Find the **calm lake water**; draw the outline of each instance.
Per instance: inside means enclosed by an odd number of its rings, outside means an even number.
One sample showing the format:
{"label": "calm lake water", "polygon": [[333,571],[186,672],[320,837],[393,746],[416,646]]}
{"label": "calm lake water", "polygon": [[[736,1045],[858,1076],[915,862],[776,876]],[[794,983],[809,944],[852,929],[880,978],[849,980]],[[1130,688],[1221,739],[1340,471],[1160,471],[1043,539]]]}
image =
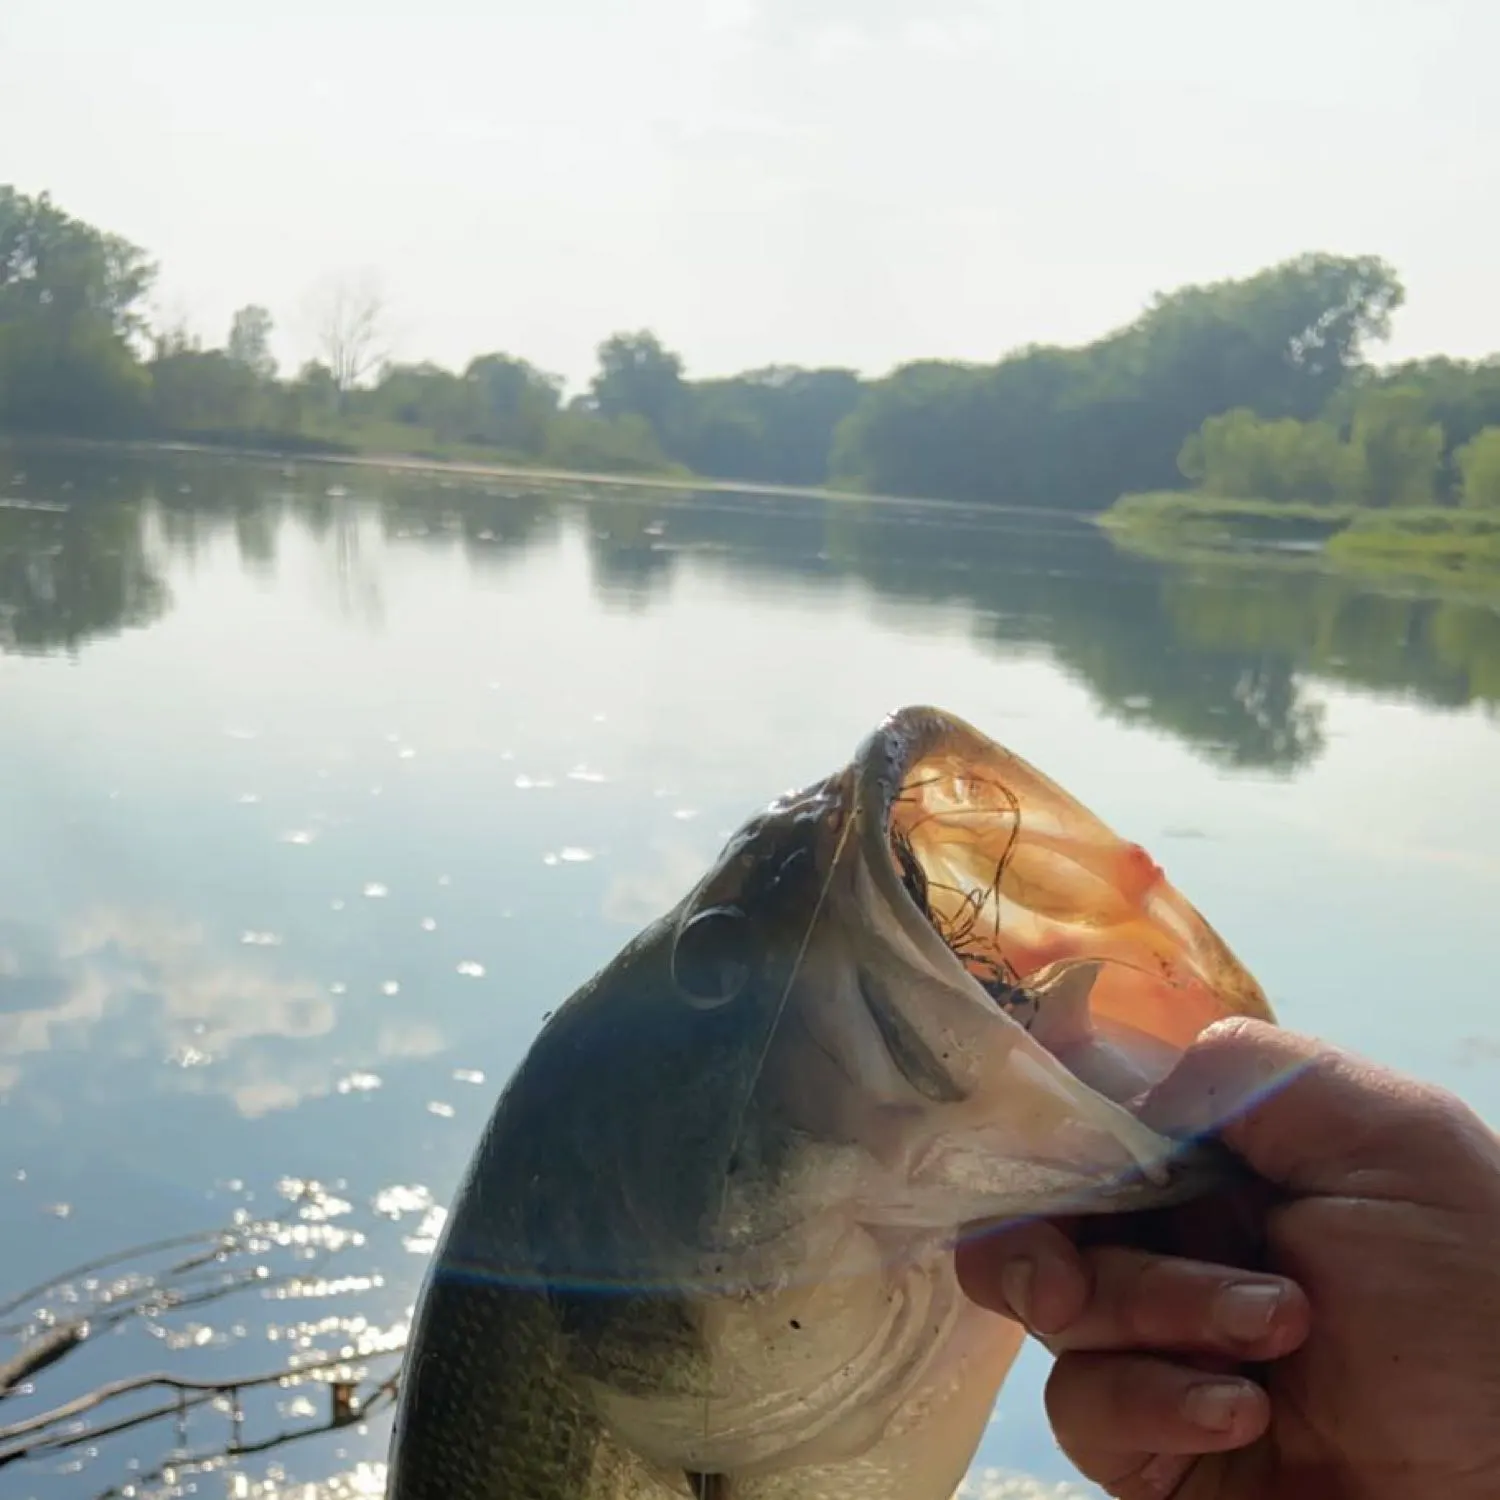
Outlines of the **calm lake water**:
{"label": "calm lake water", "polygon": [[[86,1313],[92,1337],[0,1407],[1,1428],[107,1380],[160,1368],[189,1379],[264,1375],[284,1362],[350,1358],[349,1377],[387,1375],[439,1220],[497,1089],[550,1009],[697,878],[730,829],[775,793],[834,770],[888,708],[928,700],[962,714],[1036,762],[1155,854],[1263,980],[1285,1020],[1445,1082],[1500,1121],[1500,1040],[1490,946],[1500,892],[1500,612],[1481,605],[1378,593],[1283,560],[1179,566],[1124,556],[1090,526],[1054,517],[711,495],[553,491],[306,464],[0,454],[0,1305],[0,1366],[27,1336]],[[204,1473],[158,1466],[227,1442],[234,1401],[0,1468],[0,1491],[19,1500],[119,1494],[378,1494],[387,1415]],[[1040,1414],[1044,1361],[1028,1352],[1008,1387],[979,1466],[1067,1478]],[[143,1271],[194,1258],[189,1245],[28,1294],[62,1269],[132,1245],[238,1223],[245,1238],[224,1264],[177,1272],[185,1305],[153,1309]],[[308,1383],[244,1393],[242,1440],[253,1444],[323,1416],[328,1392]],[[175,1400],[155,1389],[108,1408],[110,1421]],[[269,1272],[230,1296],[215,1277]]]}

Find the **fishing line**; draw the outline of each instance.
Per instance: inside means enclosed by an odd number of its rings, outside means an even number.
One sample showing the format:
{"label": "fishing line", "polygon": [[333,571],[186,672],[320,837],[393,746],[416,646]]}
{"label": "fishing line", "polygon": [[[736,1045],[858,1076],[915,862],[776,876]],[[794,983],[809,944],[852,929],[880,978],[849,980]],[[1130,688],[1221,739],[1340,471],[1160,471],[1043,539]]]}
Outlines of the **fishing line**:
{"label": "fishing line", "polygon": [[[804,961],[822,910],[839,869],[851,831],[859,815],[855,809],[846,820],[835,845],[826,876],[821,885],[811,915],[792,963],[792,967],[769,1022],[765,1038],[738,1109],[723,1177],[719,1211],[721,1220],[728,1207],[730,1180],[728,1165],[738,1150],[747,1113],[790,999],[790,995]],[[705,1391],[703,1437],[709,1437],[712,1393]]]}

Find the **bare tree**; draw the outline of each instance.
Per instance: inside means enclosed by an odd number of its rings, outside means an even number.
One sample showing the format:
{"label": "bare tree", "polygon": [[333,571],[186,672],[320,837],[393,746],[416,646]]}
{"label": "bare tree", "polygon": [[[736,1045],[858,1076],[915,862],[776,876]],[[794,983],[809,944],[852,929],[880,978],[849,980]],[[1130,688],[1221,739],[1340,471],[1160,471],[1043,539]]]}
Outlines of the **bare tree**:
{"label": "bare tree", "polygon": [[311,304],[312,320],[319,353],[331,374],[341,399],[381,364],[386,355],[384,331],[385,301],[376,277],[367,271],[358,275],[340,274],[327,279],[313,291]]}

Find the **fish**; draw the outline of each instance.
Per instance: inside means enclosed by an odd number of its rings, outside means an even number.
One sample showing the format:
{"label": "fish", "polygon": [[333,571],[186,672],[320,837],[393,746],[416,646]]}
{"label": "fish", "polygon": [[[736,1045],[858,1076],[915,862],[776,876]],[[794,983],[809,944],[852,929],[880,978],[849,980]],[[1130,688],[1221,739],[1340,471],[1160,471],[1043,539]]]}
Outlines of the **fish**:
{"label": "fish", "polygon": [[1273,1019],[1261,986],[1143,848],[1122,838],[1046,775],[957,716],[920,704],[888,714],[840,771],[777,799],[743,823],[699,882],[552,1014],[501,1091],[455,1196],[415,1308],[389,1448],[387,1500],[950,1500],[969,1469],[1024,1332],[962,1296],[952,1250],[963,1233],[1042,1215],[1125,1213],[1195,1200],[1225,1182],[1227,1153],[1209,1140],[1172,1140],[1149,1128],[1130,1108],[1210,1022],[1233,1014]]}

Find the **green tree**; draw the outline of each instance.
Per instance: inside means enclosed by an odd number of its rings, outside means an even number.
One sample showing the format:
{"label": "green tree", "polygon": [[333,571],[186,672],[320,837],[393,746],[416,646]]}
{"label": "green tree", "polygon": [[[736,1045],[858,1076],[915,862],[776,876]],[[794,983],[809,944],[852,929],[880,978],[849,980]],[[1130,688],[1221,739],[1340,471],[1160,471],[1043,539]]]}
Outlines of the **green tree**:
{"label": "green tree", "polygon": [[995,407],[986,398],[986,372],[982,366],[923,361],[907,364],[868,388],[860,403],[836,430],[831,467],[837,481],[875,492],[960,499],[998,498],[1005,493],[1005,478],[993,472],[989,459],[997,441],[984,419]]}
{"label": "green tree", "polygon": [[673,452],[697,472],[716,477],[798,486],[822,485],[828,478],[834,432],[858,403],[863,386],[856,372],[840,369],[807,370],[792,366],[772,366],[726,378],[689,383]]}
{"label": "green tree", "polygon": [[616,334],[602,342],[597,350],[598,370],[590,386],[594,408],[604,418],[638,417],[647,423],[664,449],[671,448],[684,398],[683,365],[680,357],[665,348],[652,332],[644,331]]}
{"label": "green tree", "polygon": [[522,361],[498,353],[475,357],[461,376],[431,362],[386,365],[372,391],[360,393],[351,410],[382,420],[428,430],[439,442],[493,446],[517,455],[538,456],[546,446],[549,426],[559,408],[562,382]]}
{"label": "green tree", "polygon": [[440,442],[462,441],[470,435],[475,425],[472,392],[461,377],[431,361],[415,364],[389,364],[384,367],[374,389],[360,401],[359,411],[381,420],[392,421],[427,429]]}
{"label": "green tree", "polygon": [[545,449],[549,427],[559,411],[563,383],[561,378],[539,370],[527,362],[497,352],[473,358],[463,377],[472,390],[475,419],[474,439],[527,455],[537,455]]}
{"label": "green tree", "polygon": [[149,366],[152,408],[157,428],[169,434],[236,434],[268,424],[270,409],[264,385],[251,369],[222,350],[205,350],[175,339],[162,339]]}
{"label": "green tree", "polygon": [[269,313],[263,306],[247,305],[234,312],[226,350],[229,359],[249,370],[260,381],[274,380],[276,373],[276,363],[269,346],[273,323]]}
{"label": "green tree", "polygon": [[33,199],[0,185],[0,424],[16,429],[111,433],[131,430],[144,419],[148,385],[131,344],[144,327],[141,305],[154,280],[154,268],[143,251],[118,236],[104,233],[60,211],[46,193]]}
{"label": "green tree", "polygon": [[640,415],[628,414],[611,420],[587,411],[571,410],[561,413],[549,427],[543,458],[549,465],[589,472],[652,472],[668,468],[668,462],[650,425]]}
{"label": "green tree", "polygon": [[123,437],[139,430],[147,420],[150,389],[148,376],[126,343],[89,318],[55,331],[31,322],[0,327],[0,427],[20,432],[65,433]]}
{"label": "green tree", "polygon": [[842,421],[857,407],[864,386],[856,371],[840,368],[805,369],[791,366],[773,366],[750,372],[740,377],[750,393],[765,433],[766,447],[759,477],[772,482],[804,486],[820,484],[827,480],[834,434]]}
{"label": "green tree", "polygon": [[1198,432],[1187,440],[1178,459],[1182,474],[1208,494],[1232,498],[1315,503],[1328,503],[1356,498],[1363,474],[1355,450],[1341,442],[1337,431],[1329,422],[1303,422],[1289,418],[1265,420],[1243,407],[1205,420]]}
{"label": "green tree", "polygon": [[333,420],[338,413],[341,394],[332,370],[320,361],[313,360],[303,364],[289,389],[290,401],[289,406],[293,416],[292,425],[299,431],[309,422],[324,426]]}
{"label": "green tree", "polygon": [[0,323],[37,322],[59,332],[85,321],[124,339],[139,333],[145,328],[141,305],[154,282],[155,268],[143,251],[119,236],[104,233],[58,210],[47,193],[30,199],[11,187],[0,185]]}
{"label": "green tree", "polygon": [[1500,509],[1500,424],[1483,429],[1457,451],[1456,459],[1461,478],[1461,501],[1467,507],[1490,509]]}
{"label": "green tree", "polygon": [[1360,499],[1375,507],[1414,507],[1434,504],[1444,449],[1444,437],[1442,427],[1431,420],[1425,394],[1416,386],[1376,387],[1363,394],[1355,408],[1349,440],[1363,469]]}
{"label": "green tree", "polygon": [[1367,344],[1385,335],[1403,292],[1391,269],[1375,258],[1308,255],[1242,280],[1192,287],[1158,298],[1131,325],[1083,349],[1027,348],[989,367],[922,361],[871,385],[835,438],[837,473],[866,489],[977,500],[1010,500],[1083,509],[1105,506],[1123,491],[1171,487],[1182,445],[1209,417],[1242,407],[1261,417],[1315,418],[1363,358]]}
{"label": "green tree", "polygon": [[1183,397],[1191,386],[1218,411],[1243,403],[1263,415],[1314,416],[1362,360],[1367,344],[1388,337],[1391,314],[1401,305],[1405,294],[1391,267],[1377,258],[1307,254],[1268,268],[1248,278],[1183,289],[1155,299],[1143,318],[1121,336],[1121,342],[1135,357],[1147,356],[1142,374],[1159,381],[1165,376],[1169,390]]}
{"label": "green tree", "polygon": [[769,440],[762,414],[745,382],[739,379],[696,382],[688,388],[687,410],[676,436],[676,450],[685,463],[696,472],[717,477],[753,480],[763,479]]}
{"label": "green tree", "polygon": [[1372,392],[1397,388],[1421,391],[1430,419],[1443,428],[1446,452],[1438,483],[1440,498],[1457,501],[1462,480],[1455,460],[1458,451],[1487,426],[1500,425],[1500,355],[1477,362],[1440,357],[1408,362],[1382,370],[1357,369],[1327,406],[1326,417],[1346,432],[1350,430],[1357,406]]}

